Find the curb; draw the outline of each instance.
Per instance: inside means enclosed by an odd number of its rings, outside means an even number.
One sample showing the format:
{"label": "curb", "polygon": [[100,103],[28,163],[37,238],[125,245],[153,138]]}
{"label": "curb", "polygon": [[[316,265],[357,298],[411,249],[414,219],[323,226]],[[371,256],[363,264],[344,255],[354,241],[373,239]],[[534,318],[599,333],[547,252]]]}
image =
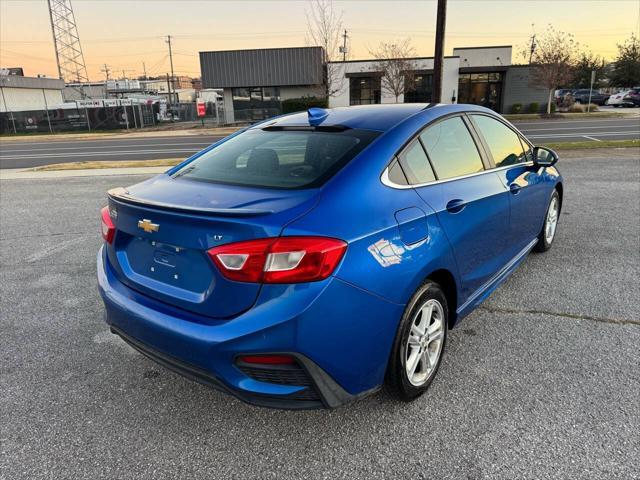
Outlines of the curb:
{"label": "curb", "polygon": [[36,171],[21,169],[0,169],[0,180],[42,179],[61,178],[104,176],[127,175],[153,175],[166,172],[171,167],[167,166],[161,166],[157,167],[131,167],[111,168],[49,171]]}

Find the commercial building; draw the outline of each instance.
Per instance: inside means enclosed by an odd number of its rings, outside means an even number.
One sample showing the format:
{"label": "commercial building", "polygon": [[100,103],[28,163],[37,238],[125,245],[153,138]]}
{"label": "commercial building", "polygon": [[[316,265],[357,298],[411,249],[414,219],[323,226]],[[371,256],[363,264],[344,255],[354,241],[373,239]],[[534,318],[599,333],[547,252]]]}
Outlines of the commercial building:
{"label": "commercial building", "polygon": [[[391,92],[384,88],[383,73],[378,69],[379,61],[373,60],[356,60],[343,62],[332,62],[332,68],[336,92],[329,100],[329,108],[356,105],[384,103],[396,103],[395,95]],[[419,57],[403,59],[406,64],[412,66],[412,84],[410,88],[406,86],[406,93],[398,96],[397,103],[418,103],[431,101],[433,76],[433,67],[434,59],[430,57]],[[459,57],[454,56],[444,58],[443,66],[442,103],[456,103],[457,93]]]}
{"label": "commercial building", "polygon": [[[200,52],[203,88],[223,88],[227,122],[252,122],[281,113],[281,102],[287,98],[322,97],[325,91],[324,53],[321,47],[304,47],[274,49]],[[515,103],[526,105],[537,103],[542,109],[547,97],[546,90],[535,85],[528,66],[512,65],[512,46],[489,46],[454,48],[452,56],[445,57],[443,64],[442,103],[469,103],[482,105],[499,112],[508,112]],[[333,81],[332,87],[338,91],[327,100],[329,107],[382,103],[430,102],[432,98],[433,70],[434,60],[432,56],[401,59],[411,68],[411,83],[398,98],[386,88],[378,60],[355,60],[329,63]]]}
{"label": "commercial building", "polygon": [[322,47],[302,47],[298,48],[276,48],[270,49],[200,52],[200,59],[203,88],[223,88],[225,113],[228,122],[252,122],[276,115],[281,112],[281,102],[289,98],[297,98],[305,96],[321,96],[324,91],[324,70],[323,65],[324,53]]}
{"label": "commercial building", "polygon": [[0,113],[13,112],[44,110],[50,106],[62,103],[63,99],[62,92],[64,88],[64,84],[63,80],[40,77],[29,77],[14,74],[0,75]]}

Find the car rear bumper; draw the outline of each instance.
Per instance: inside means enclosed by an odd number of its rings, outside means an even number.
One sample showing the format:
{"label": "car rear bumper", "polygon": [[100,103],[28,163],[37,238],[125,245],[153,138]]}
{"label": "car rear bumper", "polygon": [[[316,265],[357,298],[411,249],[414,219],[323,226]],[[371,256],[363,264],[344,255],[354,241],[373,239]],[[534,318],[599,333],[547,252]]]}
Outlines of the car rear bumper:
{"label": "car rear bumper", "polygon": [[[97,264],[99,289],[105,304],[107,322],[113,331],[133,347],[151,359],[191,379],[226,392],[248,403],[275,408],[334,408],[376,390],[382,382],[392,341],[403,306],[394,304],[335,278],[309,284],[264,286],[255,305],[249,310],[231,319],[214,319],[196,316],[149,298],[127,287],[117,280],[102,247],[98,255]],[[263,375],[237,365],[238,354],[285,353],[296,358],[298,371],[268,371]]]}

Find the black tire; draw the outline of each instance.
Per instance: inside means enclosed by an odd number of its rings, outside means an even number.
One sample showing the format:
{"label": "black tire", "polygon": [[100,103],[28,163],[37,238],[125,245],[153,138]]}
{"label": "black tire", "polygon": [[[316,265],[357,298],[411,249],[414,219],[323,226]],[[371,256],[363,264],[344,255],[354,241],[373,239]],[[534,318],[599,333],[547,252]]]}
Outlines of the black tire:
{"label": "black tire", "polygon": [[556,224],[559,219],[561,208],[561,202],[559,194],[557,189],[554,189],[547,208],[545,212],[545,216],[542,228],[538,236],[538,241],[534,247],[534,251],[539,252],[545,252],[549,250],[552,246],[555,238],[556,231],[555,229],[553,235],[549,241],[545,234],[547,226],[547,222],[549,221],[549,211],[554,201],[557,202],[557,215]]}
{"label": "black tire", "polygon": [[[436,375],[443,357],[446,344],[448,326],[449,310],[446,298],[438,283],[427,281],[418,289],[409,302],[402,317],[396,334],[387,368],[384,387],[387,392],[396,398],[405,401],[412,401],[424,393],[429,387]],[[428,374],[424,382],[419,385],[414,385],[410,380],[406,369],[407,357],[407,346],[412,327],[418,313],[426,303],[434,300],[440,305],[443,325],[441,336],[441,342],[437,359]]]}

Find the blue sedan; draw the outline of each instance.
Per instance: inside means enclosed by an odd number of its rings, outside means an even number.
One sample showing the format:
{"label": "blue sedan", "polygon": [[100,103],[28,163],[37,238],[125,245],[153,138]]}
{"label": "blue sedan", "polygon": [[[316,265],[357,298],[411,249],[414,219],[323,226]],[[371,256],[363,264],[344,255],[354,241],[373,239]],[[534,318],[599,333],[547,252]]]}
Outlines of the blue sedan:
{"label": "blue sedan", "polygon": [[553,150],[533,146],[517,129],[497,114],[480,106],[405,104],[311,110],[268,120],[225,138],[163,174],[133,186],[108,191],[108,205],[101,212],[104,244],[98,255],[98,280],[110,329],[137,350],[170,369],[256,405],[284,408],[336,407],[385,387],[394,396],[407,402],[423,394],[435,377],[447,343],[447,332],[491,294],[533,250],[543,252],[552,246],[562,205],[563,183]]}

